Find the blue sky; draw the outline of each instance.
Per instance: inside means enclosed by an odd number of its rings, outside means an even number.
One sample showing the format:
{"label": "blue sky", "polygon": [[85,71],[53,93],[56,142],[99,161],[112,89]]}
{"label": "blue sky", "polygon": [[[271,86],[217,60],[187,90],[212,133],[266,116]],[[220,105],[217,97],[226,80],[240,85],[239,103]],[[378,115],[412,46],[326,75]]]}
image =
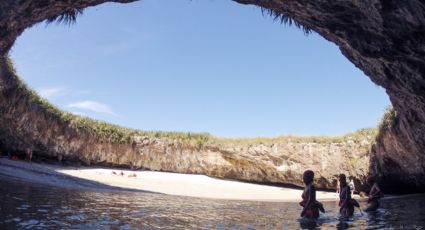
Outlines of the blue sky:
{"label": "blue sky", "polygon": [[106,4],[85,10],[75,25],[39,24],[27,30],[17,41],[11,53],[19,75],[34,89],[54,104],[67,111],[129,127],[146,130],[209,132],[214,135],[228,137],[274,136],[287,134],[302,135],[339,135],[362,128],[376,126],[385,109],[390,103],[383,89],[375,85],[358,69],[343,56],[337,47],[314,33],[306,37],[298,28],[284,26],[261,14],[258,7],[239,5],[230,1],[187,1],[145,0],[130,4]]}

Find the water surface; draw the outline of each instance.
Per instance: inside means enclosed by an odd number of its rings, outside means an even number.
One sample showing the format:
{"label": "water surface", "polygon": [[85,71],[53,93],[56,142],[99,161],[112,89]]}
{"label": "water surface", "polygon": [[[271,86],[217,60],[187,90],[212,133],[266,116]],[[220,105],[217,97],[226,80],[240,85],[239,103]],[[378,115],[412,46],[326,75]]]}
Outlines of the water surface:
{"label": "water surface", "polygon": [[[69,189],[26,182],[15,178],[5,177],[0,174],[0,229],[7,229],[173,229],[321,229],[418,229],[425,229],[425,195],[419,195],[387,199],[383,199],[381,207],[376,213],[361,213],[357,210],[353,218],[348,219],[338,218],[338,208],[335,201],[323,202],[328,212],[324,214],[316,221],[300,220],[299,215],[301,209],[298,203],[239,201],[205,199],[136,192],[111,191],[87,189]],[[365,207],[365,202],[360,204]]]}

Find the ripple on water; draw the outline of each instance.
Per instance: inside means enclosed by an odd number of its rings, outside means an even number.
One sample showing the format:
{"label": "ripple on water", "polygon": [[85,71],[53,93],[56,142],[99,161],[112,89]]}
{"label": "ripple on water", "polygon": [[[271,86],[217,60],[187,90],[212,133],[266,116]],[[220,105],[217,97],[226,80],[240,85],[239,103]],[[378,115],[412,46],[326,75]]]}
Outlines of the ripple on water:
{"label": "ripple on water", "polygon": [[359,229],[380,229],[384,228],[395,229],[414,229],[421,226],[425,230],[425,195],[383,200],[381,207],[378,211],[370,213],[356,211],[355,215],[349,219],[340,218],[338,214],[338,208],[335,202],[323,202],[327,210],[318,220],[312,221],[299,218],[300,206],[296,203],[261,202],[249,201],[230,201],[192,198],[157,194],[124,192],[106,192],[87,190],[66,189],[54,187],[46,187],[41,185],[9,180],[0,176],[0,184],[5,185],[0,187],[0,225],[7,229],[43,229],[47,228],[60,229],[171,229],[297,229],[301,228],[310,229],[319,228],[346,229],[350,228]]}

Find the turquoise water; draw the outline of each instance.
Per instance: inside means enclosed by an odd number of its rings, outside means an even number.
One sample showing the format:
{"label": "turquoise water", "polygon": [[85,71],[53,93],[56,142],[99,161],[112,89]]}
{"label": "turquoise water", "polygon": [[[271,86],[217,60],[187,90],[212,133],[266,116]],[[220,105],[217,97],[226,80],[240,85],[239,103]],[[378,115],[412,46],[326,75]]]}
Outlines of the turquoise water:
{"label": "turquoise water", "polygon": [[[327,212],[316,221],[299,219],[300,207],[297,203],[236,201],[205,199],[164,195],[151,193],[96,190],[88,189],[68,189],[24,182],[14,178],[5,177],[0,175],[0,229],[303,229],[425,229],[425,195],[418,195],[384,199],[380,209],[373,213],[361,213],[357,210],[353,218],[345,219],[338,217],[338,208],[335,201],[324,202]],[[365,202],[360,204],[365,207]]]}

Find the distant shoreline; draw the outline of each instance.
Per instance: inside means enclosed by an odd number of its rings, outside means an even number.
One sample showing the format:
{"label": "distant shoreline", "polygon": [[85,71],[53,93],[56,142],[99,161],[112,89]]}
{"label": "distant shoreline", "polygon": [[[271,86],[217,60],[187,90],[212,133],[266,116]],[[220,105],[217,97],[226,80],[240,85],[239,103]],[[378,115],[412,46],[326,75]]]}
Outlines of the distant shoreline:
{"label": "distant shoreline", "polygon": [[[299,202],[301,199],[302,190],[298,189],[283,187],[257,184],[213,178],[203,175],[187,174],[134,170],[136,171],[95,167],[75,167],[51,165],[47,164],[33,163],[17,160],[12,160],[5,158],[0,158],[0,174],[7,176],[15,177],[26,181],[62,187],[82,189],[96,189],[121,190],[160,193],[164,194],[204,198],[236,200],[266,201],[275,202]],[[317,199],[320,201],[328,201],[337,200],[338,194],[331,192],[317,191]]]}

